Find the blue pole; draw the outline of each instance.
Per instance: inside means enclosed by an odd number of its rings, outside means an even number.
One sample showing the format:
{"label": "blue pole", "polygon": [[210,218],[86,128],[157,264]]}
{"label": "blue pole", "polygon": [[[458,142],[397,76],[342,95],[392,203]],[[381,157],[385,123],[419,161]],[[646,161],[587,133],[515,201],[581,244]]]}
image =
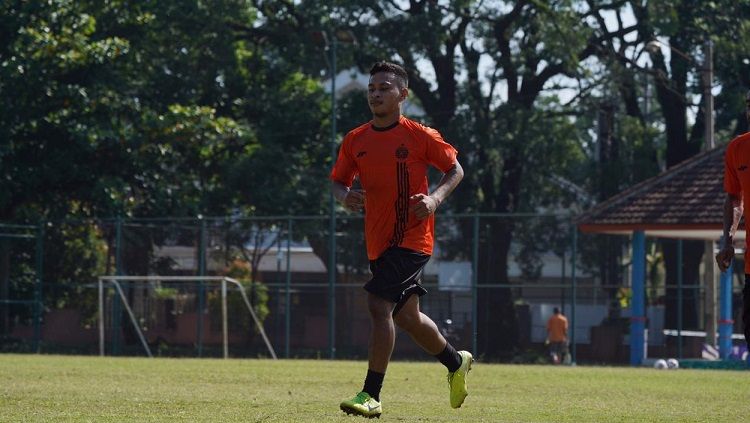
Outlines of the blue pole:
{"label": "blue pole", "polygon": [[634,366],[640,365],[645,357],[645,345],[644,334],[646,317],[645,316],[645,241],[645,235],[643,231],[634,231],[632,241],[632,291],[630,335],[630,364]]}
{"label": "blue pole", "polygon": [[733,319],[732,321],[732,273],[733,263],[730,263],[729,269],[721,273],[720,280],[720,309],[719,332],[719,351],[721,359],[728,359],[732,346]]}

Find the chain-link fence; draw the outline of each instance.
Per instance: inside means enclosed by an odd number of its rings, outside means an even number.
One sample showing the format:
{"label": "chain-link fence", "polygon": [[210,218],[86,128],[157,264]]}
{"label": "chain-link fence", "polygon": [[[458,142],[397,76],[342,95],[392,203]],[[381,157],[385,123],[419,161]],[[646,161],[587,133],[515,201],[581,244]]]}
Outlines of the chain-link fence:
{"label": "chain-link fence", "polygon": [[[0,339],[4,351],[99,353],[99,318],[103,323],[105,352],[109,355],[144,355],[134,325],[135,321],[154,353],[169,356],[221,356],[222,347],[220,294],[218,285],[206,282],[142,281],[121,283],[127,308],[112,285],[105,289],[102,309],[98,306],[97,285],[99,275],[228,276],[241,281],[277,355],[284,357],[366,358],[370,324],[363,285],[370,277],[361,216],[339,215],[333,223],[329,216],[284,216],[255,218],[115,219],[45,222],[33,226],[3,225],[0,235],[0,320]],[[470,349],[489,360],[547,362],[545,345],[547,320],[557,306],[569,320],[572,358],[577,361],[628,363],[631,289],[630,252],[628,237],[578,234],[570,217],[555,215],[462,214],[437,216],[434,255],[424,270],[423,283],[429,293],[420,299],[421,308],[457,348]],[[649,355],[684,357],[700,356],[705,336],[694,335],[704,330],[705,288],[697,276],[679,285],[666,280],[656,248],[647,257],[646,299]],[[264,356],[269,354],[237,292],[231,291],[228,298],[230,356]],[[405,333],[398,332],[394,358],[426,357]],[[736,279],[733,298],[739,298],[740,280]]]}

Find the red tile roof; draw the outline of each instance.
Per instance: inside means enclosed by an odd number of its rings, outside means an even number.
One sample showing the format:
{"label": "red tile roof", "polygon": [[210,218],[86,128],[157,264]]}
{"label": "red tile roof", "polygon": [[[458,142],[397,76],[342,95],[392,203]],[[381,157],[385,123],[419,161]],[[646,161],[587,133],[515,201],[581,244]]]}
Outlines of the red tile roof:
{"label": "red tile roof", "polygon": [[726,144],[709,151],[701,153],[648,180],[644,181],[597,205],[576,219],[579,229],[584,232],[620,233],[624,231],[643,230],[656,230],[679,231],[707,229],[718,230],[722,229],[724,193],[723,189],[724,155]]}

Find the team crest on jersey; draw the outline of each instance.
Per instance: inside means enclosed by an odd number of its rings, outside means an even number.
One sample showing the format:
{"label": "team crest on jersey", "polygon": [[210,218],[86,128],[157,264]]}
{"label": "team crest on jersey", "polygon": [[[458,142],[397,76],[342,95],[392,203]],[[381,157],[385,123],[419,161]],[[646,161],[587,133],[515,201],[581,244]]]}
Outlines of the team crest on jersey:
{"label": "team crest on jersey", "polygon": [[401,146],[396,149],[396,153],[395,154],[397,159],[401,160],[405,160],[408,156],[409,152],[407,148],[402,143]]}

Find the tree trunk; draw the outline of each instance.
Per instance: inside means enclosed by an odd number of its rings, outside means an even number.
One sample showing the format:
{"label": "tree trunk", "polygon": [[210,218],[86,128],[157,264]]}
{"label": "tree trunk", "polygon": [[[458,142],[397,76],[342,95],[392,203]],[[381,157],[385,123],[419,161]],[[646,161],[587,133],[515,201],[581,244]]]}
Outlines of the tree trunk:
{"label": "tree trunk", "polygon": [[[598,201],[605,201],[618,193],[623,175],[620,166],[620,149],[619,140],[614,133],[616,104],[609,102],[604,102],[599,108],[597,136],[599,147],[597,170],[598,178],[597,197]],[[619,288],[623,281],[621,265],[623,245],[627,241],[622,237],[617,237],[606,235],[598,235],[596,239],[600,281],[602,285],[606,286],[605,290],[612,305],[618,301],[617,297]],[[620,310],[618,306],[609,306],[610,318],[618,318],[614,314]],[[635,111],[629,111],[628,114],[635,113]]]}
{"label": "tree trunk", "polygon": [[513,222],[504,221],[488,225],[484,241],[481,245],[478,275],[479,286],[478,297],[477,353],[489,359],[509,359],[518,345],[519,338],[517,317],[513,303],[513,296],[510,288],[484,287],[481,285],[505,285],[509,284],[508,273],[508,256],[512,239]]}
{"label": "tree trunk", "polygon": [[[513,303],[513,294],[509,288],[485,288],[478,291],[478,343],[479,353],[489,358],[506,359],[511,357],[519,342],[518,321]],[[485,243],[486,249],[480,257],[487,258],[479,261],[485,266],[480,266],[478,284],[494,284],[509,285],[508,267],[509,253],[513,238],[514,222],[507,217],[490,225],[487,233],[489,237]],[[496,198],[487,205],[494,211],[503,212],[514,212],[518,210],[520,196],[523,164],[521,159],[521,144],[509,147],[509,153],[504,162],[502,178],[499,191],[484,186],[485,192],[499,192]],[[517,128],[510,128],[521,137],[523,132]],[[484,182],[491,183],[491,178],[487,178]]]}

